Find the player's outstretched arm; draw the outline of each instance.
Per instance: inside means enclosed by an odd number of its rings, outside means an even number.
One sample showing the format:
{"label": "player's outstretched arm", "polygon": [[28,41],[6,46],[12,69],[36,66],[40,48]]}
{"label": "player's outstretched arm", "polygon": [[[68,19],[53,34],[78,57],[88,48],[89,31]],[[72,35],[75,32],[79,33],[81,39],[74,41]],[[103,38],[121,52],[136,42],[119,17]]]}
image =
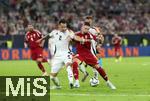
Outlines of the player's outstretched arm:
{"label": "player's outstretched arm", "polygon": [[43,36],[43,37],[35,42],[40,43],[44,41],[42,40],[45,40],[47,38],[52,38],[48,35],[50,34]]}
{"label": "player's outstretched arm", "polygon": [[43,39],[39,45],[40,47],[44,47],[45,39],[44,41]]}
{"label": "player's outstretched arm", "polygon": [[73,39],[76,41],[83,42],[81,43],[92,41],[89,39],[85,39],[80,37],[76,35],[75,35]]}

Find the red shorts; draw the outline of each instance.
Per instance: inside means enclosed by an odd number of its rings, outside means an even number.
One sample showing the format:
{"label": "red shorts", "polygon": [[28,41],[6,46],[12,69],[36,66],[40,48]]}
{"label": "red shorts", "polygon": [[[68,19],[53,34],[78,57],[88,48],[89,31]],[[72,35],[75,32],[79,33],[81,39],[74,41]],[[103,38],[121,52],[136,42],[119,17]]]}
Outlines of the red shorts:
{"label": "red shorts", "polygon": [[34,48],[36,49],[31,49],[31,56],[32,60],[37,60],[39,58],[43,58],[43,48]]}
{"label": "red shorts", "polygon": [[78,54],[77,58],[81,61],[83,62],[83,60],[86,64],[91,65],[97,65],[98,64],[98,60],[97,59],[93,54],[88,52],[89,53],[79,54]]}

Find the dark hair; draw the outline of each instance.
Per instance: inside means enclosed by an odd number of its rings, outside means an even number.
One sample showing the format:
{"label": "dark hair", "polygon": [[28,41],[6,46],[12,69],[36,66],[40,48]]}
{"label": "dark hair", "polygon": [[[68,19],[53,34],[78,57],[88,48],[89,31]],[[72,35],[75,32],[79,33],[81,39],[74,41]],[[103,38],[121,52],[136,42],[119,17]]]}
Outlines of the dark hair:
{"label": "dark hair", "polygon": [[88,22],[84,22],[84,25],[89,26],[90,26],[90,23]]}
{"label": "dark hair", "polygon": [[67,24],[67,21],[65,19],[61,19],[59,22],[59,24],[64,23],[62,24]]}
{"label": "dark hair", "polygon": [[86,16],[85,20],[86,19],[93,19],[93,17],[91,16]]}

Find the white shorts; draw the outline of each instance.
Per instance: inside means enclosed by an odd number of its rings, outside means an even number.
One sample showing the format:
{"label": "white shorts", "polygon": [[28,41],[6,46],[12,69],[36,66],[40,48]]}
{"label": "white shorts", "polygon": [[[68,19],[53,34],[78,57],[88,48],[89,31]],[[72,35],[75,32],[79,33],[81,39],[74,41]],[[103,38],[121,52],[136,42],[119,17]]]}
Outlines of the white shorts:
{"label": "white shorts", "polygon": [[68,63],[72,63],[72,58],[71,54],[67,53],[68,54],[63,54],[62,52],[62,56],[56,56],[58,57],[55,56],[52,58],[51,63],[51,73],[58,73],[60,70],[64,65],[65,64],[66,65]]}

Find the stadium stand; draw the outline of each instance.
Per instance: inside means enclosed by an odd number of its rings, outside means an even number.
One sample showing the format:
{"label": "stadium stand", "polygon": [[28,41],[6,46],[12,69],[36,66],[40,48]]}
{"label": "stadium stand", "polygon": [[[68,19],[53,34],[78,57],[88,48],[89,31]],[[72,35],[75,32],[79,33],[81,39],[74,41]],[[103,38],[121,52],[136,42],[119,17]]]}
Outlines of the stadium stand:
{"label": "stadium stand", "polygon": [[30,23],[34,24],[37,28],[41,30],[43,34],[47,34],[49,32],[54,28],[55,28],[55,25],[59,18],[64,18],[68,20],[71,25],[74,29],[76,31],[79,29],[84,17],[88,15],[92,15],[93,16],[97,26],[101,26],[104,30],[104,34],[111,34],[115,33],[120,34],[149,34],[150,32],[150,0],[0,0],[0,35],[10,35],[25,34],[26,26]]}

